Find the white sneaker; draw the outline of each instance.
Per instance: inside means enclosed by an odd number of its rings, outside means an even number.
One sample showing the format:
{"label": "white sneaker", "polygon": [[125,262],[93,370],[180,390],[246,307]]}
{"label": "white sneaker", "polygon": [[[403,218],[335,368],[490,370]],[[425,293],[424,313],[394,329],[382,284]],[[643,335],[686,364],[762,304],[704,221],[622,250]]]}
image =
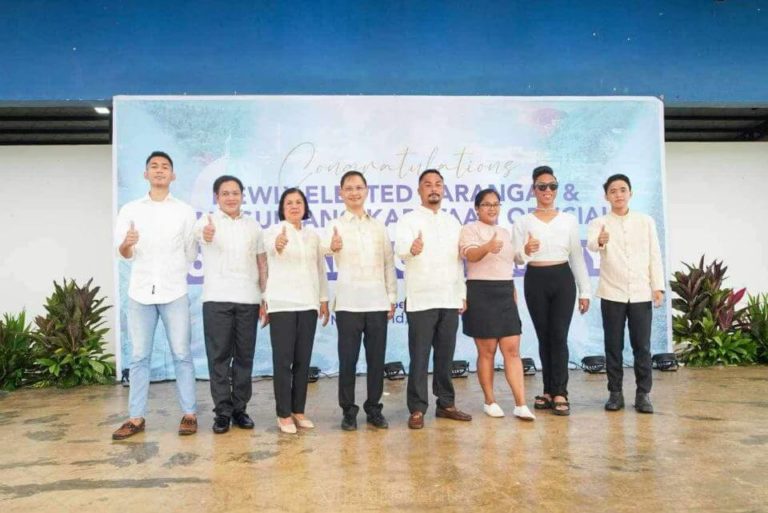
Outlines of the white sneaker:
{"label": "white sneaker", "polygon": [[288,434],[296,434],[297,430],[296,425],[292,422],[289,424],[285,424],[281,423],[281,420],[278,416],[277,423],[277,424],[281,432]]}
{"label": "white sneaker", "polygon": [[497,403],[493,403],[489,405],[484,403],[483,409],[486,414],[491,417],[497,418],[504,417],[504,412]]}
{"label": "white sneaker", "polygon": [[529,409],[527,405],[521,406],[515,406],[513,411],[513,415],[523,420],[531,421],[535,420],[535,416]]}

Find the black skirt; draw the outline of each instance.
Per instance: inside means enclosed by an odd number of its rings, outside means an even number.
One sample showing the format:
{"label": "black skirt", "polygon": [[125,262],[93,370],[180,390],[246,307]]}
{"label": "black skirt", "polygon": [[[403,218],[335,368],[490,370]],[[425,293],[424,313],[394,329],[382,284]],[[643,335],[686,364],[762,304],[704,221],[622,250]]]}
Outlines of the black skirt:
{"label": "black skirt", "polygon": [[463,334],[475,338],[498,338],[521,334],[521,322],[517,306],[514,300],[514,284],[512,280],[469,280],[466,282],[467,288],[467,309],[462,316]]}

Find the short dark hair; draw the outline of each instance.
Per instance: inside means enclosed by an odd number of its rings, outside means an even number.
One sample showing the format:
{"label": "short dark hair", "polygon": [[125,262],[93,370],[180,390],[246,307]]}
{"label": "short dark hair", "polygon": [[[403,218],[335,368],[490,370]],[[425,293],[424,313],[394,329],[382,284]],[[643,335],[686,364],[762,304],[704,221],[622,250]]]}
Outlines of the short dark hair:
{"label": "short dark hair", "polygon": [[231,181],[235,182],[238,186],[241,193],[244,191],[244,187],[240,179],[234,176],[228,175],[222,175],[215,180],[213,184],[213,192],[218,195],[220,187],[223,183]]}
{"label": "short dark hair", "polygon": [[436,174],[440,177],[440,179],[444,181],[444,179],[441,173],[436,169],[427,169],[421,173],[418,180],[419,185],[423,179],[426,175],[431,173]]}
{"label": "short dark hair", "polygon": [[367,181],[364,176],[360,171],[354,170],[350,170],[343,174],[340,181],[340,185],[342,188],[344,184],[347,179],[353,176],[357,176],[362,179],[362,180],[367,187]]}
{"label": "short dark hair", "polygon": [[169,155],[165,152],[161,151],[153,151],[147,158],[145,164],[145,168],[149,163],[151,159],[156,157],[160,157],[164,158],[169,161],[172,169],[173,167],[173,161]]}
{"label": "short dark hair", "polygon": [[282,194],[279,201],[278,213],[278,217],[280,221],[285,221],[284,208],[284,202],[287,195],[294,193],[298,193],[301,197],[305,205],[305,213],[301,220],[306,220],[313,216],[312,215],[309,209],[307,200],[305,195],[302,190],[296,187],[292,187],[285,190]]}
{"label": "short dark hair", "polygon": [[623,174],[614,174],[609,177],[603,185],[604,191],[607,194],[608,189],[612,182],[617,181],[622,181],[626,182],[631,192],[632,188],[630,178]]}
{"label": "short dark hair", "polygon": [[551,175],[555,177],[554,171],[551,167],[547,166],[538,166],[533,170],[532,175],[532,180],[534,184],[538,178],[542,175],[547,174]]}
{"label": "short dark hair", "polygon": [[476,208],[479,208],[481,203],[488,194],[492,194],[496,195],[497,199],[501,201],[500,195],[496,189],[492,188],[487,188],[478,192],[474,200],[474,204]]}

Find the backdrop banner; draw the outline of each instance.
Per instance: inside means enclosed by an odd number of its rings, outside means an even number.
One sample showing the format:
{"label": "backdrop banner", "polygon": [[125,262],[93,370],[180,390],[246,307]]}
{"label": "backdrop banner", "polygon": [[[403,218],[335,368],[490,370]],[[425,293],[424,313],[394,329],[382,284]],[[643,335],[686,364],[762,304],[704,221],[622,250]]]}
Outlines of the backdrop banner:
{"label": "backdrop banner", "polygon": [[[588,222],[609,210],[601,185],[610,174],[625,173],[632,179],[634,197],[630,207],[656,219],[667,274],[666,246],[663,105],[658,99],[642,97],[498,97],[336,96],[121,97],[114,98],[113,166],[115,190],[115,212],[126,203],[147,193],[148,186],[143,177],[145,159],[152,150],[163,150],[173,157],[176,180],[170,188],[175,197],[191,204],[199,217],[215,209],[212,182],[223,173],[238,176],[245,185],[243,210],[265,228],[277,222],[277,202],[284,187],[299,186],[306,194],[313,217],[305,223],[309,229],[325,232],[328,222],[345,211],[339,195],[339,179],[344,172],[355,169],[364,173],[370,186],[367,206],[371,215],[385,222],[392,238],[398,218],[418,205],[417,177],[425,168],[438,168],[445,177],[443,208],[464,224],[477,219],[472,200],[478,190],[491,186],[500,193],[502,206],[501,224],[510,229],[518,218],[536,207],[531,188],[531,170],[538,165],[551,165],[561,185],[556,205],[576,216],[584,240]],[[586,355],[604,354],[599,300],[595,297],[586,316],[575,313],[569,334],[570,361],[578,362]],[[208,378],[203,335],[201,298],[204,264],[200,255],[188,274],[192,327],[192,349],[197,377]],[[386,360],[408,362],[407,321],[403,306],[402,262],[396,258],[399,282],[398,306],[388,332]],[[131,342],[125,321],[129,265],[115,258],[119,309],[118,363],[123,369],[130,366]],[[339,370],[334,317],[326,327],[318,327],[311,364],[330,374]],[[151,379],[174,379],[174,370],[165,334],[159,326],[152,357]],[[668,351],[670,336],[669,307],[654,310],[652,353]],[[272,371],[268,328],[258,330],[253,375],[269,375]],[[521,293],[518,298],[523,325],[521,355],[538,360],[537,339]],[[460,327],[455,359],[476,361],[474,342],[461,334]],[[583,249],[594,292],[599,274],[600,256]],[[337,274],[332,258],[326,259],[331,295]],[[522,288],[523,267],[514,270],[519,292]],[[627,336],[624,361],[633,361]],[[363,357],[358,371],[366,371]]]}

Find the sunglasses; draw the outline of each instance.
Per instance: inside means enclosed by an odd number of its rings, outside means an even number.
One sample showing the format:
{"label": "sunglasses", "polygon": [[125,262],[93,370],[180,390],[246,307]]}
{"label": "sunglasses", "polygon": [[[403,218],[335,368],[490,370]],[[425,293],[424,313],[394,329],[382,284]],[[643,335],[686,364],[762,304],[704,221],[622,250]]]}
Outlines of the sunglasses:
{"label": "sunglasses", "polygon": [[560,185],[556,182],[552,182],[550,183],[540,183],[534,184],[534,187],[539,191],[544,192],[548,188],[552,191],[556,191]]}

